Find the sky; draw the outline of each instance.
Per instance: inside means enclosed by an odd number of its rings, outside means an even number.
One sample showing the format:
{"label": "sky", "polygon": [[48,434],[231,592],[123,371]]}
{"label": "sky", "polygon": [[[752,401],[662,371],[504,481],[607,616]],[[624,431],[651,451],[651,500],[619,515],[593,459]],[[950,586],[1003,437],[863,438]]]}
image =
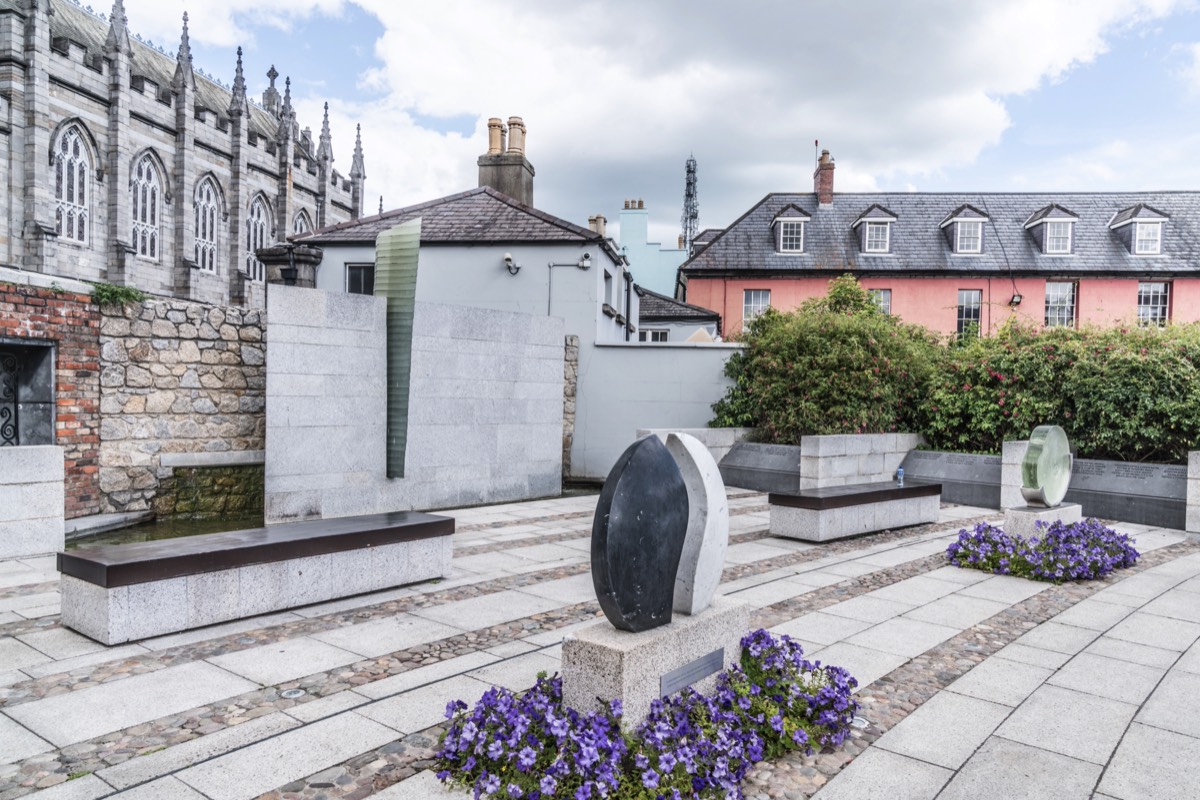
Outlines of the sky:
{"label": "sky", "polygon": [[323,103],[329,101],[336,168],[348,174],[356,124],[362,124],[369,212],[421,202],[475,187],[489,117],[521,116],[526,124],[536,207],[586,226],[589,214],[606,214],[613,235],[624,198],[642,198],[649,210],[651,238],[673,247],[680,228],[686,158],[697,158],[701,227],[725,227],[771,191],[811,191],[816,141],[836,159],[835,191],[1075,191],[1200,189],[1200,0],[582,0],[437,0],[236,0],[125,0],[131,30],[174,52],[179,40],[181,15],[188,11],[195,66],[230,84],[238,45],[242,45],[251,96],[261,96],[271,65],[290,78],[301,125],[319,130]]}

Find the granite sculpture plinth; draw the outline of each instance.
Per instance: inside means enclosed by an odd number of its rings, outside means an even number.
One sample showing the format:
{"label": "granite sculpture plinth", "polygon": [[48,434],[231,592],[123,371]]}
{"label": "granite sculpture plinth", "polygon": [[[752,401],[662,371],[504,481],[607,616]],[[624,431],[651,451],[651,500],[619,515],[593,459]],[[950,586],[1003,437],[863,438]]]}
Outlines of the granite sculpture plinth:
{"label": "granite sculpture plinth", "polygon": [[681,432],[667,435],[666,446],[681,472],[688,496],[688,519],[686,536],[674,587],[674,612],[691,615],[699,613],[710,605],[719,584],[728,543],[729,519],[727,495],[717,464],[707,447],[695,437]]}
{"label": "granite sculpture plinth", "polygon": [[[1050,508],[1029,506],[1006,509],[1003,530],[1010,535],[1019,536],[1027,539],[1032,536],[1041,537],[1045,528],[1057,521],[1068,525],[1082,520],[1082,505],[1069,503]],[[1039,529],[1037,523],[1043,523],[1043,528]]]}
{"label": "granite sculpture plinth", "polygon": [[603,486],[595,513],[591,543],[591,562],[593,583],[601,609],[614,627],[631,632],[645,631],[671,622],[676,577],[688,528],[689,503],[687,490],[679,468],[663,443],[655,436],[648,436],[633,443],[616,462]]}
{"label": "granite sculpture plinth", "polygon": [[564,639],[562,654],[563,697],[565,706],[581,711],[605,709],[613,698],[620,699],[624,710],[622,725],[628,731],[645,720],[653,700],[689,685],[701,693],[714,690],[717,672],[738,662],[741,654],[740,640],[749,631],[751,610],[748,604],[717,596],[706,610],[696,615],[678,615],[670,625],[639,633],[617,630],[605,622],[596,623]]}

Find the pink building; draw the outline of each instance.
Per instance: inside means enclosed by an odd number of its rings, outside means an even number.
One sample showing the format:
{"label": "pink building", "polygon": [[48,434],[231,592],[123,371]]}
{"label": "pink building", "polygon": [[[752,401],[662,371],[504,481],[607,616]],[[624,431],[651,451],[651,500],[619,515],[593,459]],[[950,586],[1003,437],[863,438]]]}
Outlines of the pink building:
{"label": "pink building", "polygon": [[833,193],[834,162],[825,150],[814,175],[814,191],[809,194],[772,193],[697,250],[681,268],[687,302],[719,312],[725,332],[739,331],[746,320],[769,306],[788,311],[825,292],[829,279],[850,271],[887,311],[946,335],[975,326],[989,334],[1013,315],[1039,325],[1122,324],[1200,321],[1200,192],[1046,193]]}

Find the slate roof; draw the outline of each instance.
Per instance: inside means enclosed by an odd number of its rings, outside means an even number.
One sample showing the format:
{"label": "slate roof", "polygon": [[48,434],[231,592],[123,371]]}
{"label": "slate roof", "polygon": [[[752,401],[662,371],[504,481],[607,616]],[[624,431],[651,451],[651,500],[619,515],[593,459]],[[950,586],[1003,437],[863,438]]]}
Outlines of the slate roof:
{"label": "slate roof", "polygon": [[348,244],[373,245],[380,233],[402,222],[421,217],[421,244],[443,244],[590,243],[601,245],[616,263],[619,259],[609,240],[589,229],[526,205],[490,187],[481,187],[423,203],[328,227],[293,239],[300,244]]}
{"label": "slate roof", "polygon": [[1145,220],[1158,222],[1170,219],[1168,215],[1143,203],[1139,203],[1136,205],[1122,210],[1115,215],[1109,224],[1110,228],[1116,228],[1134,221]]}
{"label": "slate roof", "polygon": [[[50,39],[64,38],[87,50],[88,57],[103,54],[110,23],[79,6],[67,1],[59,1],[52,4],[53,14],[50,18]],[[176,60],[137,39],[131,30],[129,39],[132,51],[131,76],[142,76],[155,83],[163,90],[169,90],[175,73]],[[195,104],[208,109],[221,117],[226,117],[231,99],[231,92],[195,71]],[[279,123],[276,117],[252,101],[247,104],[250,130],[258,135],[273,139],[278,129]],[[0,9],[11,10],[22,13],[20,0],[0,0]]]}
{"label": "slate roof", "polygon": [[657,322],[695,322],[699,324],[710,322],[719,323],[720,317],[717,312],[679,301],[667,296],[657,293],[635,284],[635,290],[639,296],[639,325]]}
{"label": "slate roof", "polygon": [[[804,273],[834,275],[849,271],[862,275],[904,274],[918,276],[967,275],[1200,276],[1200,191],[1169,192],[1072,193],[838,193],[827,207],[819,207],[815,193],[774,193],[767,196],[687,261],[681,268],[686,277],[751,276],[755,277],[788,276]],[[1142,203],[1170,218],[1164,222],[1161,255],[1133,255],[1109,225],[1115,214]],[[1054,205],[1068,210],[1076,216],[1072,255],[1044,255],[1025,224],[1034,213]],[[949,213],[967,204],[987,215],[982,254],[954,254],[945,231],[938,227]],[[850,226],[873,206],[882,206],[895,214],[890,240],[891,252],[884,254],[861,254],[859,233]],[[805,232],[804,254],[777,254],[771,222],[790,203],[812,215]]]}

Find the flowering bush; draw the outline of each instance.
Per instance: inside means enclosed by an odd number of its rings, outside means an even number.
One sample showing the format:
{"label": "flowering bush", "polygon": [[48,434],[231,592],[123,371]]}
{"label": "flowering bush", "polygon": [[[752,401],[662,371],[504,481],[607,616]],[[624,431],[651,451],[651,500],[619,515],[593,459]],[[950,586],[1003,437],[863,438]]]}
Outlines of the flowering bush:
{"label": "flowering bush", "polygon": [[1067,524],[1057,521],[1046,527],[1041,521],[1037,523],[1041,535],[1026,539],[1008,534],[1000,528],[984,523],[977,524],[973,531],[961,530],[958,539],[948,546],[947,555],[950,561],[959,566],[1059,583],[1070,580],[1084,580],[1100,578],[1118,568],[1133,566],[1139,556],[1128,535],[1121,534],[1094,519]]}
{"label": "flowering bush", "polygon": [[470,711],[462,701],[451,702],[446,709],[450,722],[438,754],[439,778],[475,788],[475,797],[523,798],[533,800],[612,798],[619,800],[681,800],[685,798],[743,798],[740,784],[753,763],[793,748],[811,753],[815,746],[841,745],[858,706],[851,694],[858,683],[842,669],[804,660],[801,646],[786,636],[777,639],[760,629],[742,639],[741,664],[719,674],[715,694],[706,697],[689,688],[669,698],[655,701],[646,720],[630,735],[620,730],[621,706],[615,700],[605,712],[582,714],[563,705],[561,678],[539,678],[536,686],[519,698],[503,688],[492,688]]}

